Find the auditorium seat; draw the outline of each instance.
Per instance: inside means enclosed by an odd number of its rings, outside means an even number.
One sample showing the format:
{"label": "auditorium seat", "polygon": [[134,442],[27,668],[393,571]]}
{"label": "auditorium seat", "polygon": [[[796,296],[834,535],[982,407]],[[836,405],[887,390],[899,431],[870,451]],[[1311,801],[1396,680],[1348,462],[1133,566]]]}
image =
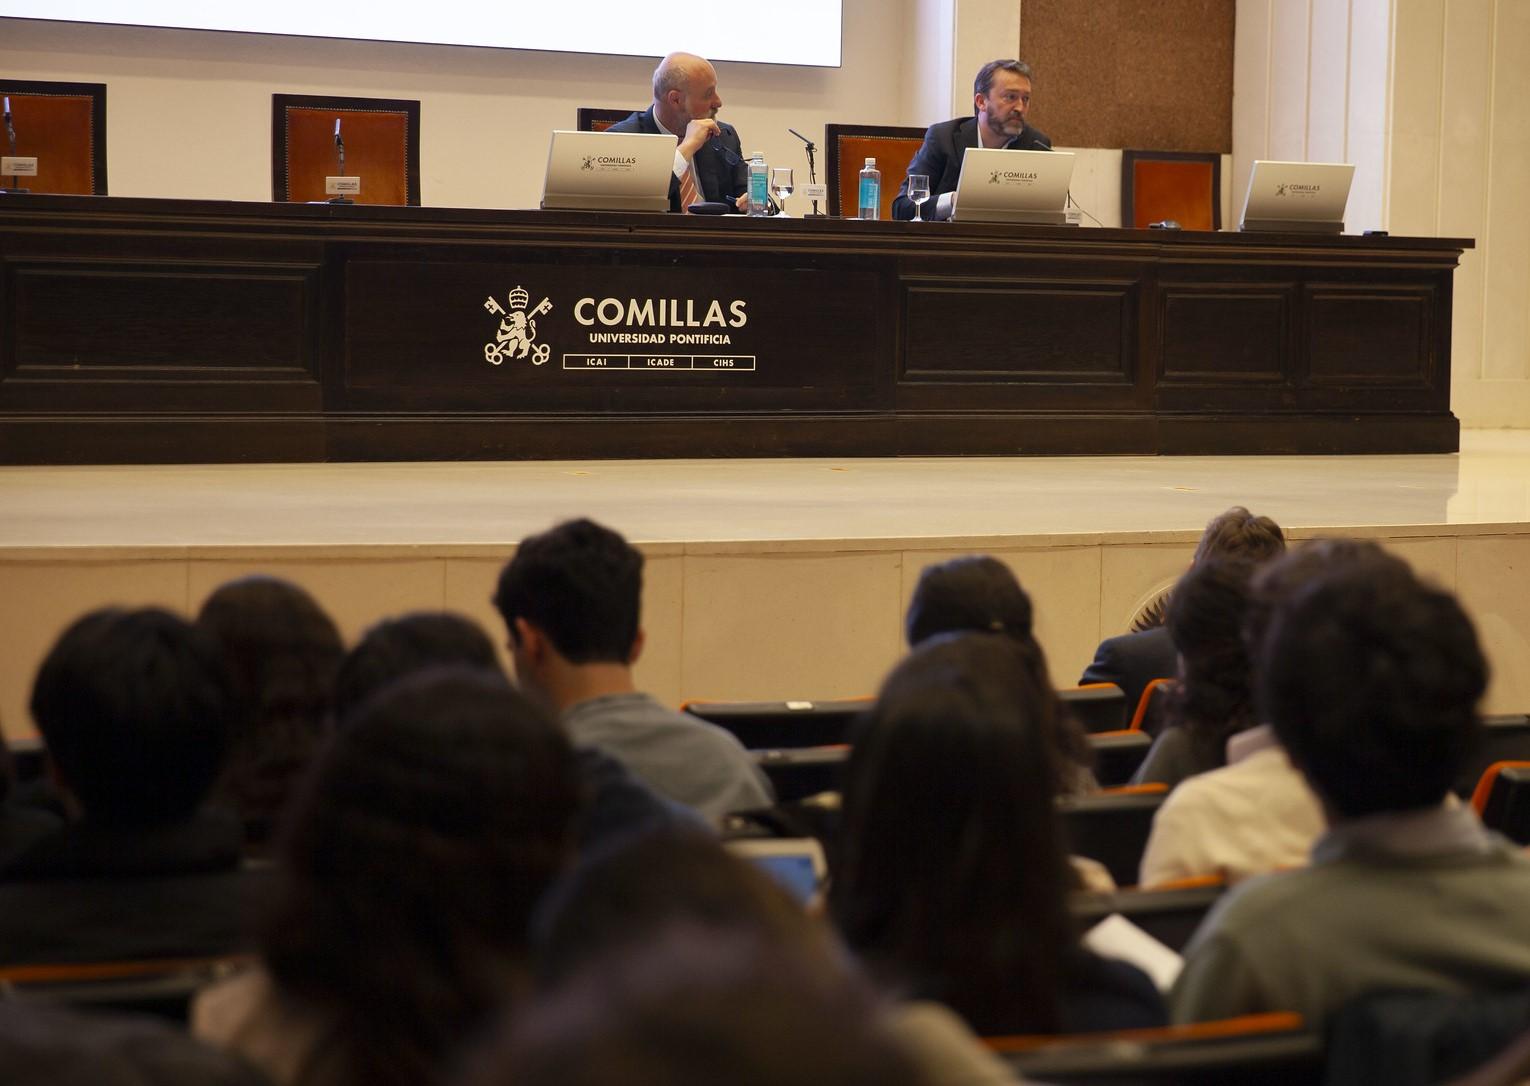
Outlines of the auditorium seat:
{"label": "auditorium seat", "polygon": [[1321,1034],[1305,1028],[1299,1014],[1272,1013],[1198,1024],[1109,1034],[1086,1034],[1061,1037],[985,1038],[985,1042],[1027,1080],[1053,1083],[1216,1086],[1286,1086],[1323,1082],[1324,1049]]}
{"label": "auditorium seat", "polygon": [[817,701],[801,700],[758,702],[687,701],[680,706],[683,711],[724,728],[736,736],[745,747],[754,750],[764,750],[835,745],[847,742],[852,721],[872,704],[872,697]]}
{"label": "auditorium seat", "polygon": [[1088,739],[1095,756],[1094,772],[1097,781],[1105,787],[1126,785],[1142,764],[1153,743],[1152,737],[1143,731],[1132,729],[1121,729],[1114,731],[1089,734]]}
{"label": "auditorium seat", "polygon": [[602,132],[614,124],[627,118],[633,111],[628,109],[601,107],[578,107],[576,113],[576,130],[586,132]]}
{"label": "auditorium seat", "polygon": [[0,999],[71,1006],[84,1009],[113,1010],[151,1014],[180,1023],[188,1022],[191,1001],[199,989],[246,966],[251,960],[247,955],[185,959],[19,966],[0,968]]}
{"label": "auditorium seat", "polygon": [[1165,725],[1165,708],[1168,697],[1177,679],[1170,677],[1152,679],[1144,689],[1133,714],[1129,727],[1142,730],[1155,739],[1162,731]]}
{"label": "auditorium seat", "polygon": [[1503,761],[1495,763],[1486,770],[1472,796],[1472,804],[1487,827],[1500,833],[1521,845],[1530,845],[1530,761]]}
{"label": "auditorium seat", "polygon": [[881,173],[881,219],[890,219],[892,203],[914,157],[922,144],[925,132],[922,128],[874,125],[831,124],[825,125],[828,193],[828,215],[854,217],[858,209],[859,174],[867,157],[874,158]]}
{"label": "auditorium seat", "polygon": [[1121,915],[1174,951],[1181,952],[1210,909],[1226,890],[1226,881],[1219,876],[1184,880],[1148,889],[1129,887],[1108,893],[1083,893],[1074,895],[1070,902],[1071,911],[1085,929],[1113,914]]}
{"label": "auditorium seat", "polygon": [[1484,735],[1475,752],[1463,767],[1456,780],[1454,790],[1462,799],[1470,799],[1484,774],[1494,763],[1506,761],[1530,761],[1530,717],[1525,714],[1499,714],[1487,716],[1484,720]]}
{"label": "auditorium seat", "polygon": [[1075,719],[1086,732],[1095,733],[1122,730],[1128,726],[1127,716],[1129,709],[1124,692],[1114,683],[1093,683],[1059,690],[1058,695],[1072,713]]}
{"label": "auditorium seat", "polygon": [[850,749],[846,744],[795,748],[752,750],[751,753],[772,783],[778,802],[787,803],[823,793],[839,790],[843,767],[848,758]]}
{"label": "auditorium seat", "polygon": [[1174,220],[1185,230],[1213,231],[1221,228],[1220,198],[1221,194],[1220,155],[1216,153],[1133,150],[1123,150],[1122,171],[1122,226],[1142,228],[1155,221]]}
{"label": "auditorium seat", "polygon": [[1167,787],[1150,785],[1104,791],[1090,795],[1063,797],[1058,801],[1063,823],[1066,846],[1071,853],[1097,860],[1105,866],[1118,885],[1131,885],[1137,881],[1141,860],[1152,825],[1152,820],[1167,794]]}

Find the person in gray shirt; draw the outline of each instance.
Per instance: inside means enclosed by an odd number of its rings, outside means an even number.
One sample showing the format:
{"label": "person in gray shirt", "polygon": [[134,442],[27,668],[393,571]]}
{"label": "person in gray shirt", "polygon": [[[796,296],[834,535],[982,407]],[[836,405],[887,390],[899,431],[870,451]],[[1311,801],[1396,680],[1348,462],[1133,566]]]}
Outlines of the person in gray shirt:
{"label": "person in gray shirt", "polygon": [[524,539],[501,573],[493,601],[507,627],[518,684],[559,712],[574,744],[604,749],[658,794],[691,807],[715,824],[729,813],[772,806],[774,799],[770,784],[743,746],[725,730],[668,708],[636,688],[632,669],[645,643],[640,618],[643,556],[618,533],[587,519],[577,519]]}
{"label": "person in gray shirt", "polygon": [[1530,858],[1483,827],[1473,811],[1450,795],[1451,786],[1480,735],[1479,703],[1487,684],[1487,667],[1473,625],[1451,593],[1420,582],[1405,563],[1369,542],[1356,542],[1275,604],[1255,669],[1258,707],[1322,804],[1329,830],[1313,847],[1311,867],[1250,880],[1229,892],[1194,935],[1170,1000],[1173,1019],[1182,1023],[1276,1010],[1299,1012],[1313,1029],[1353,997],[1384,989],[1418,989],[1460,994],[1517,988],[1530,982]]}

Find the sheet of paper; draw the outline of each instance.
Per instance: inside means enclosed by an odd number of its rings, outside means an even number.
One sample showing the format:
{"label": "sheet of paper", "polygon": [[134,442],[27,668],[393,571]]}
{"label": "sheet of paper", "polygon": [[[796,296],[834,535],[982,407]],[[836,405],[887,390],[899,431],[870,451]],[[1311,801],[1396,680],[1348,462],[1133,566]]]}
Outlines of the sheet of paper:
{"label": "sheet of paper", "polygon": [[1181,956],[1120,914],[1114,913],[1100,921],[1083,936],[1083,944],[1099,955],[1120,959],[1135,965],[1148,974],[1160,991],[1167,992],[1173,984],[1184,964]]}

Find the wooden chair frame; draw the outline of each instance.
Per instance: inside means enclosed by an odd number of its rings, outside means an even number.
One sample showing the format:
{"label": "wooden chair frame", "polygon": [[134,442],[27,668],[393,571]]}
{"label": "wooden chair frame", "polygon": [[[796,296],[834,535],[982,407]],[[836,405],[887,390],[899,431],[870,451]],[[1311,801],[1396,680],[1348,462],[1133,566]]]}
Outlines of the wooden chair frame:
{"label": "wooden chair frame", "polygon": [[1121,220],[1123,227],[1132,228],[1135,218],[1135,163],[1140,162],[1193,162],[1210,164],[1211,169],[1211,180],[1212,230],[1222,229],[1221,198],[1221,155],[1213,152],[1196,152],[1133,150],[1123,150],[1121,186],[1122,195]]}
{"label": "wooden chair frame", "polygon": [[[37,80],[0,79],[0,95],[28,96],[87,97],[91,102],[91,120],[89,136],[91,195],[104,196],[108,194],[107,151],[107,85],[103,83],[72,82]],[[0,154],[10,155],[4,132],[0,130]]]}
{"label": "wooden chair frame", "polygon": [[419,206],[421,201],[420,158],[420,101],[358,97],[326,96],[274,93],[273,98],[272,129],[272,174],[273,200],[280,202],[290,201],[290,179],[288,175],[288,146],[286,112],[290,108],[316,109],[341,113],[403,113],[406,117],[405,180],[407,206]]}

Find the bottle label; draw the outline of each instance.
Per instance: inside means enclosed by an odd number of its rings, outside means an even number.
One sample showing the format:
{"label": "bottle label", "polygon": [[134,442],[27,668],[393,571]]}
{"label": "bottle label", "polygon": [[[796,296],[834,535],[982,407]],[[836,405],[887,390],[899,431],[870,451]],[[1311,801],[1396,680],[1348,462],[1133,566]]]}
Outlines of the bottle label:
{"label": "bottle label", "polygon": [[868,176],[862,176],[860,182],[859,208],[863,209],[870,208],[880,211],[879,181],[876,177]]}
{"label": "bottle label", "polygon": [[768,201],[768,176],[766,172],[761,170],[752,170],[749,179],[750,202],[763,207]]}

